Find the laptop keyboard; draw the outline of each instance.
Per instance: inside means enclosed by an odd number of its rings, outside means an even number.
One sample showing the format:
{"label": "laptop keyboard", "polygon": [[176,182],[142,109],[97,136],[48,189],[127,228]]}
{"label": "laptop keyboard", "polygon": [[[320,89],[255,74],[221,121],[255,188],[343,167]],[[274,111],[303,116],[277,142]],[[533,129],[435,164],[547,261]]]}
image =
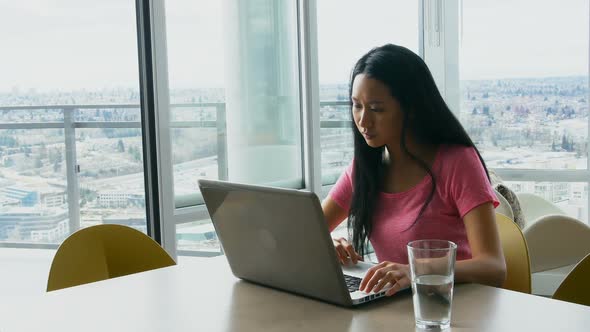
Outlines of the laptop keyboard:
{"label": "laptop keyboard", "polygon": [[356,291],[359,290],[359,287],[362,280],[361,278],[350,276],[345,274],[344,276],[346,284],[348,288],[349,292],[351,292],[351,293]]}

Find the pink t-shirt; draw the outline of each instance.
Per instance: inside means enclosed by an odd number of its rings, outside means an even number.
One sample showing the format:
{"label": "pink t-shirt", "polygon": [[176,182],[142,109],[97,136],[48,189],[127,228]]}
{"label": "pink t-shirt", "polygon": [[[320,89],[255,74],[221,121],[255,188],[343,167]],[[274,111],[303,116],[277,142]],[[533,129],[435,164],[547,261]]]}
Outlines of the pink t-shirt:
{"label": "pink t-shirt", "polygon": [[[456,145],[441,145],[438,149],[432,169],[436,182],[436,190],[431,202],[416,223],[412,226],[431,189],[431,179],[428,175],[418,184],[407,191],[396,193],[379,192],[373,219],[373,228],[369,238],[379,261],[389,261],[406,264],[408,260],[406,244],[410,241],[424,239],[444,239],[452,241],[457,244],[457,260],[471,259],[471,252],[462,218],[470,211],[483,203],[492,202],[495,208],[499,203],[474,148]],[[329,197],[348,212],[351,203],[353,186],[352,181],[353,164],[351,163],[330,191]]]}

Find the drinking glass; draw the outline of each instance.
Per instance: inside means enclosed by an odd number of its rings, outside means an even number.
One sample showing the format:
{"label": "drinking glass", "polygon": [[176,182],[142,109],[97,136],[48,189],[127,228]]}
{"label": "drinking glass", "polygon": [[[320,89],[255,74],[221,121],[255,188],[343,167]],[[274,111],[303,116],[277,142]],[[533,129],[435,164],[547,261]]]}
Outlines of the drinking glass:
{"label": "drinking glass", "polygon": [[456,256],[456,244],[446,240],[418,240],[410,242],[407,246],[410,268],[414,310],[416,327],[423,329],[447,329],[450,325],[454,277],[454,268]]}

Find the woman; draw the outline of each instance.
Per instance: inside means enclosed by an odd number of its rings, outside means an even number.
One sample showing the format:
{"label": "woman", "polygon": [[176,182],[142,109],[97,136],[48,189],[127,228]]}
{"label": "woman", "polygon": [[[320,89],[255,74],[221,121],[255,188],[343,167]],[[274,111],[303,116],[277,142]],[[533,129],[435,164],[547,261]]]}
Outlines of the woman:
{"label": "woman", "polygon": [[406,245],[409,241],[420,239],[445,239],[457,243],[457,261],[455,267],[455,282],[472,282],[500,286],[505,281],[506,269],[495,221],[494,209],[498,204],[488,179],[486,166],[470,138],[443,100],[425,63],[420,57],[404,47],[389,44],[371,50],[357,62],[352,73],[350,87],[351,112],[354,123],[354,159],[322,203],[323,211],[331,231],[348,217],[348,228],[352,235],[352,244],[343,238],[333,240],[341,262],[361,260],[366,251],[367,239],[371,242],[380,263],[369,270],[360,285],[360,290],[377,292],[386,286],[392,286],[385,295],[391,295],[410,284],[409,268]]}

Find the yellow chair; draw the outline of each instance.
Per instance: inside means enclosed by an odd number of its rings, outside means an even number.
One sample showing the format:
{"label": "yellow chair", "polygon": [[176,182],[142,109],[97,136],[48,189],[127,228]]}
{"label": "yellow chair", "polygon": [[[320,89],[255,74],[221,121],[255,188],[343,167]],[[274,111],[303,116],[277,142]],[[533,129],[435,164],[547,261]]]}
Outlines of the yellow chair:
{"label": "yellow chair", "polygon": [[575,303],[590,306],[590,253],[582,259],[566,277],[555,292],[552,298]]}
{"label": "yellow chair", "polygon": [[127,226],[108,224],[102,224],[82,229],[72,234],[60,245],[53,259],[48,278],[47,291],[51,291],[74,286],[159,268],[177,264],[160,245],[142,232]]}
{"label": "yellow chair", "polygon": [[507,278],[502,288],[531,294],[531,280],[530,263],[527,245],[524,237],[518,226],[510,219],[501,213],[496,213],[496,220],[501,243],[505,258],[507,271]]}

